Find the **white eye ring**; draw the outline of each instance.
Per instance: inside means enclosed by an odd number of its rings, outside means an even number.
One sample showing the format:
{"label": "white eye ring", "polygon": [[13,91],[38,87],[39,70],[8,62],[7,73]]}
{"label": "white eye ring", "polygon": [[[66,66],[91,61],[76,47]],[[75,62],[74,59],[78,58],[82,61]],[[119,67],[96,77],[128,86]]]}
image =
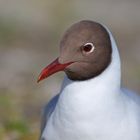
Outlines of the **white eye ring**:
{"label": "white eye ring", "polygon": [[92,44],[94,43],[86,43],[83,47],[83,49],[82,47],[83,52],[88,54],[93,52],[95,48],[96,47]]}

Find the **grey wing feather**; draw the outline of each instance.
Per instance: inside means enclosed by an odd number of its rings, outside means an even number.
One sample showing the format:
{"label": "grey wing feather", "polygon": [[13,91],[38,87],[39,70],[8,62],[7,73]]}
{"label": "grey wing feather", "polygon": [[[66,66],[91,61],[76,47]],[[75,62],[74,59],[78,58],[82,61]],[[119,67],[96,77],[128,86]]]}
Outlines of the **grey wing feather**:
{"label": "grey wing feather", "polygon": [[44,107],[43,112],[41,123],[41,135],[46,125],[47,121],[54,110],[58,100],[59,96],[59,94],[57,95],[50,100],[48,104]]}

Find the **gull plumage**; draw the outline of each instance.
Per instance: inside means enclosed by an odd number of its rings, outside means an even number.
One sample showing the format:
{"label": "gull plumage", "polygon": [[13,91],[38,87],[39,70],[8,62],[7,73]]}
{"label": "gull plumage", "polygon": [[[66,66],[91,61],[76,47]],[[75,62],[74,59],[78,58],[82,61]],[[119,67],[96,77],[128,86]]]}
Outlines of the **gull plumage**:
{"label": "gull plumage", "polygon": [[121,64],[119,54],[116,43],[110,31],[104,26],[108,33],[110,38],[112,50],[111,61],[107,68],[103,72],[97,76],[90,79],[80,81],[70,80],[66,75],[63,82],[61,89],[58,95],[53,98],[47,105],[44,110],[43,120],[42,123],[41,140],[140,140],[140,96],[126,89],[121,87]]}

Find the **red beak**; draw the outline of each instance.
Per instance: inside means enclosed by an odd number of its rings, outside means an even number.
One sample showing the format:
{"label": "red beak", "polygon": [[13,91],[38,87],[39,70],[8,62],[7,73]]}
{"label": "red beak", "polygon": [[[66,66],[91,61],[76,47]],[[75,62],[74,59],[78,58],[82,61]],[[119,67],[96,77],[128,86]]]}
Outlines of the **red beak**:
{"label": "red beak", "polygon": [[58,58],[55,60],[45,68],[44,68],[39,76],[38,80],[36,81],[39,82],[44,79],[57,72],[62,71],[69,65],[74,62],[64,63],[66,64],[60,64],[58,60]]}

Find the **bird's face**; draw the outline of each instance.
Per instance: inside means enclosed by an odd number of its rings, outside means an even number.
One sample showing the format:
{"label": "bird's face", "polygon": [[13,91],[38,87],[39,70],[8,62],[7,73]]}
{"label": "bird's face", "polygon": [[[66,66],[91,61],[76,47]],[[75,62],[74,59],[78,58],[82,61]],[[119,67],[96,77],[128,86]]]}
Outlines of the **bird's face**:
{"label": "bird's face", "polygon": [[74,80],[86,80],[94,77],[98,75],[107,68],[107,67],[111,61],[111,55],[112,51],[110,39],[108,33],[104,27],[98,23],[90,21],[82,21],[75,24],[67,30],[62,39],[60,43],[60,56],[52,63],[43,70],[40,76],[38,81],[39,81],[51,75],[56,72],[63,70],[67,75],[69,79]]}

